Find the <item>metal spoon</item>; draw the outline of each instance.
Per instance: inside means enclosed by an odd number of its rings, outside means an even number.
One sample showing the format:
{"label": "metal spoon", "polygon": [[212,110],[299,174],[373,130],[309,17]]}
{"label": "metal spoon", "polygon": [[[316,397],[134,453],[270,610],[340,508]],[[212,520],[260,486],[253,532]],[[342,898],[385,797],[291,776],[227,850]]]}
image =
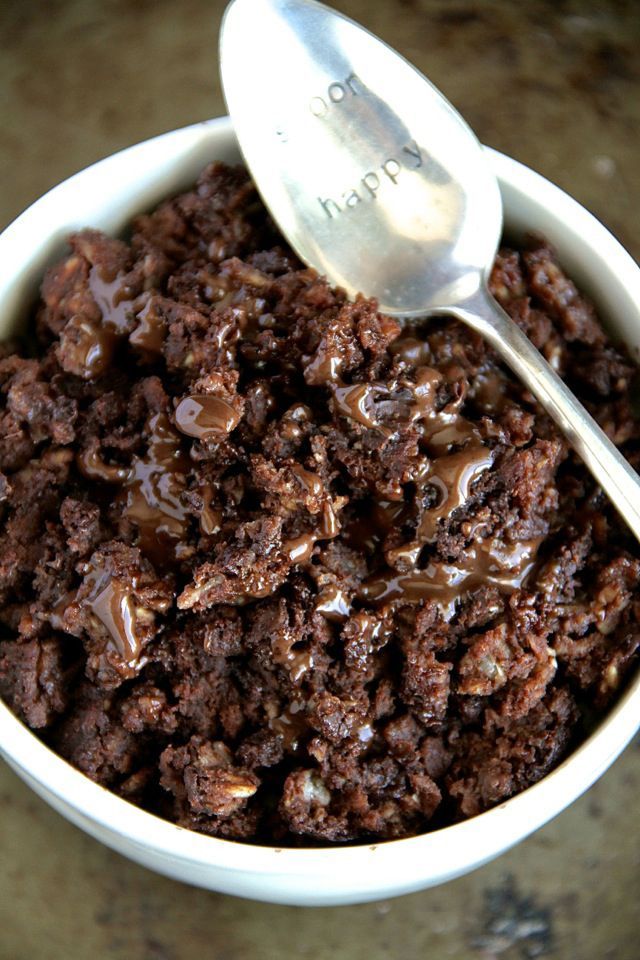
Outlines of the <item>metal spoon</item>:
{"label": "metal spoon", "polygon": [[639,540],[640,536],[640,478],[533,345],[488,292],[487,279],[503,229],[499,187],[481,146],[470,128],[438,90],[401,56],[356,23],[314,0],[231,0],[221,28],[220,57],[224,93],[242,152],[258,187],[280,229],[302,260],[353,296],[358,292],[377,298],[381,312],[409,317],[450,314],[465,322],[488,341],[553,418]]}

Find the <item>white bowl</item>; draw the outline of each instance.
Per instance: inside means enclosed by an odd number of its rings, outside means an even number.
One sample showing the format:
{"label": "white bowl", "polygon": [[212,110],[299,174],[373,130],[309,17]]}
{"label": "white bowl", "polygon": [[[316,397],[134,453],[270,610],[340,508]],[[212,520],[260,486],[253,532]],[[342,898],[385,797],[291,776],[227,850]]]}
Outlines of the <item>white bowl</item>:
{"label": "white bowl", "polygon": [[[550,820],[586,790],[612,763],[636,731],[640,716],[640,674],[587,741],[541,782],[490,811],[468,821],[413,838],[377,844],[326,849],[276,849],[216,839],[182,829],[145,812],[95,784],[47,748],[0,702],[0,752],[22,779],[65,817],[115,850],[160,873],[205,888],[266,901],[299,905],[328,905],[354,903],[411,892],[452,879],[492,859]],[[0,337],[5,338],[25,317],[46,265],[62,254],[66,235],[74,229],[89,225],[117,234],[134,214],[189,185],[209,160],[239,158],[230,120],[224,118],[173,131],[115,154],[73,176],[36,202],[0,235],[0,303]],[[540,176],[507,157],[490,150],[490,157],[500,181],[509,233],[537,230],[555,244],[566,269],[593,298],[612,332],[627,343],[635,356],[640,358],[640,269],[607,230],[574,200]]]}

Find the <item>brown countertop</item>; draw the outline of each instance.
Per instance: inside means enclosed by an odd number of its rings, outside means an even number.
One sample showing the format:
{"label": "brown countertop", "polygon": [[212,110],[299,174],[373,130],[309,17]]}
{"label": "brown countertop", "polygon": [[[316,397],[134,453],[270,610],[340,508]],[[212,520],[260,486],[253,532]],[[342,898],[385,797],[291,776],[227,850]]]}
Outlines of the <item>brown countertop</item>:
{"label": "brown countertop", "polygon": [[[523,960],[541,956],[567,960],[636,960],[638,924],[635,894],[640,864],[640,837],[636,827],[640,786],[640,743],[635,743],[589,793],[548,826],[489,866],[443,887],[391,901],[349,908],[312,910],[261,905],[191,889],[144,871],[96,843],[55,815],[2,764],[0,778],[0,959],[131,960],[270,960],[282,957],[343,960],[446,960]],[[450,97],[484,141],[527,163],[567,189],[609,226],[636,257],[640,257],[640,68],[640,13],[634,0],[525,0],[343,0],[334,4],[375,31],[411,59]],[[217,73],[217,28],[224,3],[214,0],[25,0],[0,6],[0,88],[3,92],[0,155],[3,172],[0,224],[4,224],[49,187],[99,157],[164,130],[224,112]]]}

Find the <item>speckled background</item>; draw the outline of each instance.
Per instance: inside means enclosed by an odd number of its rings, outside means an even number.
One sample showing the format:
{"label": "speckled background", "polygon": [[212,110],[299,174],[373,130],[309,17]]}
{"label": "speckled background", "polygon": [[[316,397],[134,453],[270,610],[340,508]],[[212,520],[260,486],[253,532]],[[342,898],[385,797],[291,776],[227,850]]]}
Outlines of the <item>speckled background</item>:
{"label": "speckled background", "polygon": [[[640,743],[636,742],[590,792],[551,824],[491,865],[443,887],[395,900],[351,908],[299,909],[257,904],[184,887],[134,866],[69,826],[21,784],[4,765],[0,771],[0,960],[271,960],[301,957],[310,960],[526,960],[537,957],[576,960],[636,960],[640,955],[640,925],[636,903],[640,866]],[[378,33],[419,66],[459,108],[484,141],[529,164],[572,193],[610,227],[635,256],[640,258],[640,5],[634,0],[342,0],[334,4]],[[57,181],[116,149],[168,129],[224,112],[217,72],[217,27],[225,3],[213,0],[5,0],[0,3],[0,226]]]}

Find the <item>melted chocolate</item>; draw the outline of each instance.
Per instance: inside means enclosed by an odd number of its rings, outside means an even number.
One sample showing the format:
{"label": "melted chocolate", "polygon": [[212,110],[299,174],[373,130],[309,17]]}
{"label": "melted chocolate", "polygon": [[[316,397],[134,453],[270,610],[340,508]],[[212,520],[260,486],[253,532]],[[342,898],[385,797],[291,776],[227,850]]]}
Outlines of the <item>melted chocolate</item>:
{"label": "melted chocolate", "polygon": [[[493,465],[494,453],[481,442],[477,428],[460,414],[463,398],[462,394],[439,410],[437,405],[438,393],[445,381],[442,373],[428,366],[416,370],[415,382],[402,381],[393,387],[400,396],[409,395],[408,419],[418,427],[433,458],[425,461],[415,478],[420,490],[436,489],[439,502],[423,511],[414,539],[385,551],[387,560],[394,568],[370,578],[361,588],[360,597],[370,602],[383,603],[399,600],[417,603],[426,599],[436,599],[448,620],[453,615],[457,600],[470,590],[490,583],[509,591],[521,586],[532,567],[537,542],[506,547],[493,540],[476,540],[456,565],[432,562],[423,570],[419,566],[424,547],[435,542],[440,523],[468,501],[474,482]],[[362,513],[349,524],[345,537],[351,545],[372,555],[378,552],[391,529],[402,524],[407,517],[407,506],[400,502],[373,502],[367,513]],[[332,386],[333,397],[340,412],[371,428],[380,426],[372,413],[374,392],[385,390],[383,385],[363,384],[350,387]],[[409,338],[405,354],[399,346],[394,352],[408,361],[424,356],[423,343]]]}
{"label": "melted chocolate", "polygon": [[283,544],[283,551],[288,557],[291,563],[298,564],[304,563],[310,559],[317,537],[314,533],[307,533],[290,540]]}
{"label": "melted chocolate", "polygon": [[340,587],[334,584],[330,584],[323,588],[318,595],[316,602],[316,610],[329,620],[339,622],[343,622],[348,618],[350,611],[350,603],[346,594]]}
{"label": "melted chocolate", "polygon": [[87,478],[91,480],[96,480],[108,483],[122,483],[126,481],[130,474],[130,468],[116,465],[107,464],[103,461],[95,447],[91,447],[78,453],[77,458],[77,464],[82,474]]}
{"label": "melted chocolate", "polygon": [[92,585],[92,590],[84,602],[89,606],[93,613],[101,622],[108,632],[110,638],[109,643],[129,667],[138,667],[141,650],[135,631],[136,615],[133,597],[127,592],[104,570],[92,571],[87,578]]}
{"label": "melted chocolate", "polygon": [[318,496],[322,495],[324,488],[323,484],[320,478],[314,473],[305,469],[302,465],[296,463],[291,467],[292,471],[304,489],[312,496]]}
{"label": "melted chocolate", "polygon": [[166,334],[166,321],[158,309],[159,297],[151,296],[147,301],[143,308],[137,315],[138,325],[130,334],[129,341],[136,349],[153,357],[162,353]]}
{"label": "melted chocolate", "polygon": [[335,383],[339,383],[342,370],[344,366],[344,359],[341,354],[331,350],[320,347],[317,351],[313,361],[306,365],[305,370],[305,378],[308,383],[316,385]]}
{"label": "melted chocolate", "polygon": [[423,569],[400,573],[389,571],[373,577],[362,585],[360,597],[370,602],[385,603],[395,600],[418,602],[427,599],[434,599],[440,606],[446,620],[451,619],[455,612],[457,601],[468,592],[484,585],[494,585],[507,592],[522,587],[535,565],[540,538],[507,545],[490,538],[473,543],[456,564],[431,562]]}
{"label": "melted chocolate", "polygon": [[[370,429],[374,429],[389,437],[394,431],[381,422],[376,407],[376,399],[379,403],[381,410],[387,409],[414,424],[421,434],[427,449],[432,455],[437,456],[450,451],[451,447],[472,441],[479,442],[480,436],[477,428],[458,413],[463,397],[458,398],[441,409],[437,409],[437,392],[445,381],[442,373],[428,366],[424,366],[417,369],[415,382],[403,379],[389,383],[372,383],[344,385],[338,376],[329,384],[335,405],[339,413]],[[402,417],[402,411],[406,406],[406,414]]]}
{"label": "melted chocolate", "polygon": [[210,484],[205,484],[202,491],[203,503],[200,515],[200,526],[203,533],[207,535],[213,535],[219,532],[221,528],[223,516],[222,510],[212,507],[213,491]]}
{"label": "melted chocolate", "polygon": [[148,420],[147,429],[149,435],[147,451],[144,456],[134,457],[125,484],[125,516],[138,527],[140,548],[154,563],[163,566],[174,557],[179,556],[181,545],[186,538],[189,516],[181,501],[181,496],[185,488],[189,462],[182,449],[180,438],[164,413],[157,413]]}
{"label": "melted chocolate", "polygon": [[189,515],[182,503],[181,496],[186,487],[186,476],[191,464],[182,449],[180,437],[165,414],[158,413],[149,418],[146,427],[148,438],[146,453],[142,456],[134,456],[129,467],[106,464],[93,446],[77,454],[78,468],[87,479],[119,484],[124,488],[120,497],[124,502],[124,514],[139,530],[139,545],[144,554],[154,563],[163,566],[175,558],[185,554]]}
{"label": "melted chocolate", "polygon": [[313,655],[311,651],[302,649],[294,649],[298,638],[291,630],[285,630],[271,640],[272,652],[274,662],[286,668],[294,682],[300,679],[304,673],[313,668]]}
{"label": "melted chocolate", "polygon": [[299,681],[305,674],[313,669],[314,663],[313,654],[311,650],[298,653],[293,653],[290,657],[290,675],[293,682]]}
{"label": "melted chocolate", "polygon": [[175,420],[177,428],[184,434],[202,441],[220,439],[230,433],[238,424],[240,420],[240,415],[234,407],[222,398],[212,395],[190,395],[180,401],[175,411]]}
{"label": "melted chocolate", "polygon": [[390,344],[390,352],[396,359],[412,367],[419,367],[428,365],[432,358],[431,349],[428,341],[421,340],[413,336],[402,336]]}
{"label": "melted chocolate", "polygon": [[376,386],[372,384],[358,384],[351,386],[337,386],[333,388],[333,396],[338,410],[343,414],[369,428],[374,428],[380,426],[374,412],[373,399],[376,392]]}
{"label": "melted chocolate", "polygon": [[[339,533],[341,528],[339,520],[331,504],[326,501],[323,506],[320,524],[316,530],[305,533],[284,543],[282,549],[292,563],[303,564],[310,560],[316,541],[335,538]],[[300,468],[302,472],[310,477],[316,476]]]}
{"label": "melted chocolate", "polygon": [[113,331],[107,327],[100,326],[83,316],[78,314],[70,319],[64,332],[66,342],[72,341],[74,367],[72,371],[86,380],[94,379],[102,375],[108,368],[112,360],[117,339]]}
{"label": "melted chocolate", "polygon": [[328,501],[323,506],[321,523],[318,534],[318,539],[333,539],[338,535],[341,529],[341,525],[337,515],[333,507]]}
{"label": "melted chocolate", "polygon": [[288,409],[282,417],[281,426],[281,434],[287,440],[294,441],[300,439],[303,435],[303,429],[301,424],[312,421],[312,412],[309,407],[302,403],[298,403]]}
{"label": "melted chocolate", "polygon": [[401,525],[407,513],[407,506],[404,502],[394,501],[381,501],[373,500],[367,502],[363,512],[350,522],[345,530],[345,538],[351,547],[357,550],[372,554],[377,552],[381,544],[393,527]]}
{"label": "melted chocolate", "polygon": [[103,280],[98,267],[92,266],[89,275],[89,288],[94,299],[102,314],[103,323],[112,327],[120,334],[126,333],[130,326],[130,318],[133,308],[130,292],[122,283],[122,276],[117,277],[112,281]]}
{"label": "melted chocolate", "polygon": [[469,498],[471,486],[480,475],[493,464],[493,454],[487,447],[466,447],[461,451],[441,457],[433,461],[427,476],[427,482],[436,487],[440,495],[440,501],[438,505],[424,512],[418,531],[418,539],[421,544],[434,542],[439,521],[446,518],[455,510],[464,505]]}
{"label": "melted chocolate", "polygon": [[414,399],[410,419],[419,427],[431,454],[437,456],[450,451],[452,447],[470,441],[479,441],[478,429],[458,412],[463,398],[457,399],[440,410],[436,410],[437,393],[444,380],[443,375],[438,371],[429,367],[420,367],[416,374],[416,381],[412,388]]}
{"label": "melted chocolate", "polygon": [[293,701],[280,715],[270,718],[268,724],[272,731],[282,738],[285,749],[294,752],[298,749],[303,738],[308,735],[309,727],[305,717],[305,702]]}
{"label": "melted chocolate", "polygon": [[388,638],[391,632],[391,628],[387,622],[371,615],[365,612],[361,612],[352,616],[350,619],[358,635],[359,641],[359,646],[364,656],[368,655],[377,650]]}

